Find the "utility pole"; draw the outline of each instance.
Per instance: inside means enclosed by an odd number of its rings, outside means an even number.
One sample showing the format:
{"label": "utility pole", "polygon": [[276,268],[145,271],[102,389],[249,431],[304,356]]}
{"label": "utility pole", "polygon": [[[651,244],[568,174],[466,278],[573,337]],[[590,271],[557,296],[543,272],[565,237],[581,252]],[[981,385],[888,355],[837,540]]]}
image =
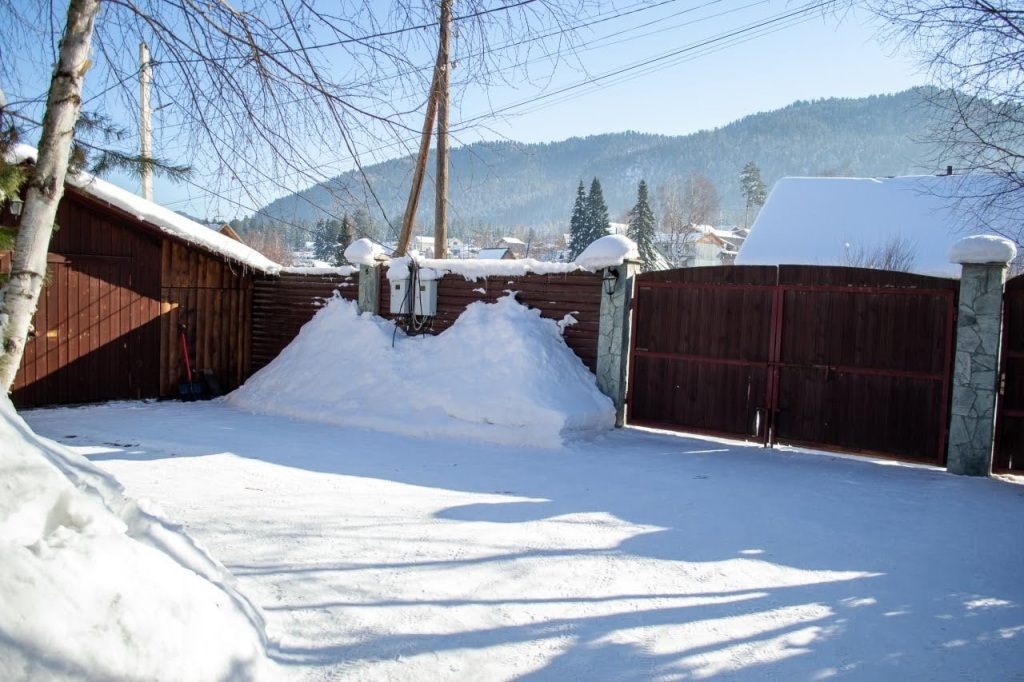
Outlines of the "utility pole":
{"label": "utility pole", "polygon": [[429,145],[436,115],[437,105],[437,90],[440,67],[440,53],[435,67],[427,103],[427,107],[418,155],[406,210],[403,218],[402,227],[397,248],[395,252],[396,256],[405,256],[408,250],[412,235],[415,218],[428,159]]}
{"label": "utility pole", "polygon": [[151,131],[150,120],[151,116],[149,87],[151,79],[150,61],[148,47],[145,42],[141,42],[139,47],[140,65],[140,154],[143,160],[140,172],[142,187],[142,197],[147,200],[152,201],[153,197],[152,176],[152,166],[148,161],[152,157],[151,146]]}
{"label": "utility pole", "polygon": [[437,120],[438,127],[435,215],[435,258],[447,258],[447,206],[448,174],[448,140],[450,73],[451,67],[450,50],[452,12],[452,0],[442,0],[440,16],[440,39],[438,59],[439,71],[437,94],[438,105]]}

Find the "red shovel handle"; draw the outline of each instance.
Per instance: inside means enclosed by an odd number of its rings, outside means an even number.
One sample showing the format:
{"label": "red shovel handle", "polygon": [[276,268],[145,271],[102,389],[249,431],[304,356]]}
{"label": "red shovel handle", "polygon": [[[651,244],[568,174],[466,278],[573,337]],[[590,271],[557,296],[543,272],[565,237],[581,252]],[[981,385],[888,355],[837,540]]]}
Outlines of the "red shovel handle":
{"label": "red shovel handle", "polygon": [[184,327],[180,331],[180,336],[183,352],[184,361],[185,363],[188,381],[192,383],[192,373],[190,365],[187,343],[186,340]]}

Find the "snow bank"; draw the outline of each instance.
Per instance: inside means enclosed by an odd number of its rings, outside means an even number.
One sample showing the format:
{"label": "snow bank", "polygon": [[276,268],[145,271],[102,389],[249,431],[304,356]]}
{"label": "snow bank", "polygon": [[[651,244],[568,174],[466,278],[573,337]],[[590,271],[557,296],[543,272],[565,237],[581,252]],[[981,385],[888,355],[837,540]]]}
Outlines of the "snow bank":
{"label": "snow bank", "polygon": [[460,438],[514,446],[560,447],[564,441],[592,436],[614,427],[613,403],[598,391],[593,375],[563,342],[558,325],[507,296],[494,303],[474,302],[450,329],[437,336],[407,337],[390,322],[368,314],[359,316],[356,305],[336,298],[319,311],[281,355],[226,398],[229,403],[250,410],[368,428],[409,435]]}
{"label": "snow bank", "polygon": [[123,496],[122,488],[111,477],[62,446],[34,435],[5,396],[0,397],[0,599],[0,680],[71,679],[98,680],[210,680],[258,678],[267,670],[263,617],[231,585],[231,576],[182,532]]}

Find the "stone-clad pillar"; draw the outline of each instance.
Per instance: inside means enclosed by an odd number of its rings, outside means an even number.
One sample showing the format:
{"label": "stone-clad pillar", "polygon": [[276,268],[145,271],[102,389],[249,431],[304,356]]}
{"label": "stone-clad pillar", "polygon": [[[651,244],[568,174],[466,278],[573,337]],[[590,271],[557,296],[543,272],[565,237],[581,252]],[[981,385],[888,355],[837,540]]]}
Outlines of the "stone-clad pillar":
{"label": "stone-clad pillar", "polygon": [[969,237],[955,244],[950,253],[950,260],[963,265],[960,285],[947,462],[948,472],[965,475],[985,476],[991,472],[1002,321],[1002,301],[1007,265],[1017,253],[1011,242],[997,237]]}
{"label": "stone-clad pillar", "polygon": [[[597,384],[599,389],[615,403],[617,427],[624,426],[627,374],[631,327],[631,307],[635,276],[639,269],[639,262],[626,260],[622,265],[605,269],[602,274],[606,279],[602,284],[597,360]],[[605,288],[612,285],[608,278],[617,273],[612,294],[605,293]]]}
{"label": "stone-clad pillar", "polygon": [[377,262],[374,266],[359,264],[359,279],[358,308],[361,313],[369,312],[373,314],[379,314],[380,294],[380,287],[382,262]]}

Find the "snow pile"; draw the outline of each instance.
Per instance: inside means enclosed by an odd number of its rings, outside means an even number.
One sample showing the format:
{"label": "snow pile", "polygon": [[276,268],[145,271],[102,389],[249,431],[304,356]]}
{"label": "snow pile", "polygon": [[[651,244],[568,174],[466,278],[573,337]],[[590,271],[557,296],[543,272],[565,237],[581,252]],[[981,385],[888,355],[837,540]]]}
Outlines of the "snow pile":
{"label": "snow pile", "polygon": [[250,410],[418,436],[464,438],[510,446],[560,447],[565,440],[589,437],[614,427],[614,411],[611,401],[597,390],[594,377],[565,344],[558,325],[507,296],[494,303],[473,302],[450,329],[437,336],[406,337],[393,324],[373,315],[359,315],[355,304],[336,298],[318,312],[280,356],[225,399],[232,404]]}
{"label": "snow pile", "polygon": [[620,265],[626,260],[638,260],[639,256],[636,244],[627,237],[620,235],[609,235],[600,238],[589,245],[575,260],[576,264],[588,270],[593,271],[607,267],[612,267]]}
{"label": "snow pile", "polygon": [[1010,263],[1016,256],[1017,252],[1016,245],[1008,239],[1002,237],[990,235],[975,235],[960,240],[951,247],[948,254],[950,261],[954,263],[965,264]]}
{"label": "snow pile", "polygon": [[205,680],[257,678],[267,670],[264,625],[261,615],[229,585],[231,576],[179,529],[169,526],[125,497],[117,481],[62,446],[34,435],[4,396],[0,399],[0,595],[0,680],[66,679]]}
{"label": "snow pile", "polygon": [[964,235],[988,231],[1003,232],[1014,228],[1000,212],[987,208],[981,199],[998,191],[1003,180],[995,176],[979,175],[913,176],[889,178],[782,178],[774,186],[737,255],[736,265],[774,265],[787,264],[864,266],[888,252],[908,256],[910,273],[959,278],[961,266],[949,262],[949,248]]}

